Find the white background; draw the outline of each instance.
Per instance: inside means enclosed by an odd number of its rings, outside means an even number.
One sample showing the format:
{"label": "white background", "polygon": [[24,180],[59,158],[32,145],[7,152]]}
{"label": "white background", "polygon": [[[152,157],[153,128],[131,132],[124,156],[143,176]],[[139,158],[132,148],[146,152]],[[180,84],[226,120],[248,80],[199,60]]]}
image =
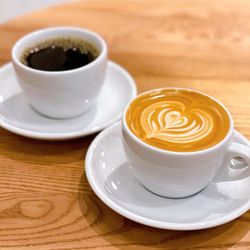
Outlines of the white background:
{"label": "white background", "polygon": [[22,15],[31,11],[40,9],[45,8],[48,6],[63,3],[71,0],[0,0],[0,24],[5,22],[17,16]]}

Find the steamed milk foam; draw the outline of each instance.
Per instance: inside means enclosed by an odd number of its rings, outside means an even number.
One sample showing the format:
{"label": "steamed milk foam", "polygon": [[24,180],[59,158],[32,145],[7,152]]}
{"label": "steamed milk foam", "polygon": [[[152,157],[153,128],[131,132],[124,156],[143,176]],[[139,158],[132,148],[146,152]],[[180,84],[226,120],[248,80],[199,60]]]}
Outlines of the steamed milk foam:
{"label": "steamed milk foam", "polygon": [[207,96],[191,90],[179,89],[160,89],[151,91],[141,95],[134,100],[129,107],[126,114],[126,122],[130,130],[140,139],[146,143],[161,149],[179,152],[191,152],[206,149],[220,142],[226,135],[229,130],[230,122],[228,115],[224,108],[214,100]]}

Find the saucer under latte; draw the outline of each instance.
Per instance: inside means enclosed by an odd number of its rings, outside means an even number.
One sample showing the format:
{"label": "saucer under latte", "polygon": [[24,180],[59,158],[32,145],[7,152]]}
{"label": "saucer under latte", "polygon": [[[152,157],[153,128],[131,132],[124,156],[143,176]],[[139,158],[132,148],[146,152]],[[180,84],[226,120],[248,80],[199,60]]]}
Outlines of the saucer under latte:
{"label": "saucer under latte", "polygon": [[[135,176],[133,171],[128,162],[122,143],[121,123],[117,122],[101,132],[93,141],[88,150],[85,161],[85,169],[89,183],[96,194],[106,205],[119,214],[131,220],[153,227],[165,229],[180,230],[192,230],[203,229],[217,226],[229,222],[247,212],[250,207],[250,177],[244,177],[233,180],[228,176],[219,176],[215,179],[204,189],[196,195],[183,199],[169,199],[154,194],[143,187]],[[249,146],[248,140],[235,130],[233,136],[233,142],[239,144]],[[225,169],[229,167],[242,170],[243,165],[238,161],[233,160],[231,164],[223,166]]]}

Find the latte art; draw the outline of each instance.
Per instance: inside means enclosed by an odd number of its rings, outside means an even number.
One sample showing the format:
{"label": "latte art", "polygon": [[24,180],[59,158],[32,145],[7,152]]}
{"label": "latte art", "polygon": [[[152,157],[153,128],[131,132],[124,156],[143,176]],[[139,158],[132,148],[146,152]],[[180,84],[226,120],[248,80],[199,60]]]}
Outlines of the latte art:
{"label": "latte art", "polygon": [[126,117],[128,125],[132,132],[145,142],[154,146],[164,149],[176,151],[192,151],[207,148],[217,143],[224,138],[229,128],[229,119],[225,110],[216,102],[210,98],[197,92],[186,90],[182,90],[164,89],[166,90],[154,91],[140,96],[131,104]]}
{"label": "latte art", "polygon": [[176,108],[184,109],[183,103],[179,102],[180,103],[175,102],[176,107],[174,108],[171,104],[171,102],[161,102],[148,107],[142,112],[141,119],[141,125],[145,132],[147,138],[151,139],[156,138],[160,140],[168,142],[181,143],[190,143],[195,141],[200,140],[208,135],[211,131],[213,127],[213,120],[210,114],[198,109],[195,112],[193,118],[177,109]]}

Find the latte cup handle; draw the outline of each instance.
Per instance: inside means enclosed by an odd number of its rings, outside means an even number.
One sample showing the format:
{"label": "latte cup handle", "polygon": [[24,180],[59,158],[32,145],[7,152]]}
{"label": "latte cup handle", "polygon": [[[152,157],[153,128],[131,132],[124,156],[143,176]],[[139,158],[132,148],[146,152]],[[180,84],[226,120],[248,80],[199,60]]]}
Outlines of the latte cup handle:
{"label": "latte cup handle", "polygon": [[[250,176],[250,147],[246,145],[244,145],[240,143],[231,143],[228,149],[226,157],[226,164],[224,164],[225,167],[221,169],[220,173],[216,179],[219,179],[220,181],[227,180],[232,180],[230,181],[242,179]],[[238,161],[238,164],[233,165],[231,162],[232,159]]]}

